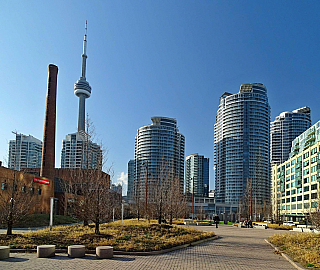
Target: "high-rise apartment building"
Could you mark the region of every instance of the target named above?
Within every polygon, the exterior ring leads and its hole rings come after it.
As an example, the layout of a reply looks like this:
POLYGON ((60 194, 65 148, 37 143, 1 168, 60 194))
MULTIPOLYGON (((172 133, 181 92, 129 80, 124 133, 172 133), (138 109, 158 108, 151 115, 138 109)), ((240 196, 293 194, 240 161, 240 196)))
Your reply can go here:
POLYGON ((191 193, 195 196, 204 197, 209 197, 209 158, 205 158, 205 157, 196 153, 186 156, 185 163, 186 161, 185 168, 185 193, 190 195, 191 193))
POLYGON ((279 116, 276 117, 275 121, 271 122, 270 129, 270 150, 271 166, 278 165, 284 162, 288 159, 291 148, 292 141, 298 136, 309 128, 311 127, 311 112, 309 107, 304 107, 295 110, 291 112, 291 111, 282 112, 279 116))
POLYGON ((270 143, 270 107, 268 102, 267 91, 266 87, 262 83, 241 84, 239 93, 233 94, 225 92, 220 98, 220 102, 216 117, 216 122, 214 126, 214 157, 215 179, 216 202, 237 203, 242 199, 248 185, 252 180, 252 188, 253 198, 257 200, 257 203, 262 203, 269 200, 271 184, 270 183, 270 153, 269 149, 270 143))
POLYGON ((85 168, 92 169, 101 168, 102 157, 102 153, 101 149, 99 145, 91 141, 89 136, 85 132, 77 132, 72 134, 68 134, 63 142, 61 154, 61 168, 78 168, 87 169, 85 168))
POLYGON ((129 201, 133 200, 134 188, 134 170, 135 162, 134 160, 130 160, 128 163, 128 184, 127 197, 129 201))
POLYGON ((151 117, 152 123, 151 125, 144 126, 138 129, 135 139, 135 191, 139 190, 144 191, 146 180, 148 175, 148 181, 158 179, 163 172, 166 171, 166 177, 172 179, 176 176, 180 181, 181 192, 183 190, 184 174, 184 163, 185 137, 179 131, 176 120, 172 118, 162 117, 151 117))
POLYGON ((13 140, 10 140, 9 145, 8 168, 13 169, 20 171, 21 169, 28 168, 40 168, 41 166, 42 142, 42 141, 30 135, 27 135, 15 133, 17 139, 13 140))
POLYGON ((273 217, 277 220, 286 220, 299 221, 309 216, 311 212, 316 211, 318 208, 320 185, 319 186, 320 166, 320 120, 318 122, 294 139, 292 143, 291 151, 287 160, 280 164, 272 167, 272 179, 273 217))
POLYGON ((82 65, 82 70, 80 79, 75 83, 74 88, 74 93, 79 99, 78 129, 78 132, 67 135, 65 140, 63 140, 63 144, 61 154, 61 168, 90 168, 88 169, 100 168, 102 165, 102 153, 101 149, 99 145, 91 141, 89 133, 88 135, 85 129, 91 127, 85 127, 85 100, 91 96, 91 87, 86 80, 86 64, 87 56, 86 52, 87 48, 87 21, 85 27, 85 32, 83 44, 82 65))

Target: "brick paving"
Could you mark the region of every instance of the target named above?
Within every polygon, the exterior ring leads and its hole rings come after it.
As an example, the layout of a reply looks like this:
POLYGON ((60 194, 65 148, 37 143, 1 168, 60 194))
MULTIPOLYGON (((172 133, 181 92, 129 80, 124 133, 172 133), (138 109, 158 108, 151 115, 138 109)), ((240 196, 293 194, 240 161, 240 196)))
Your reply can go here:
POLYGON ((240 269, 251 270, 266 269, 270 270, 274 269, 278 270, 282 269, 289 270, 295 268, 281 256, 274 253, 274 250, 263 240, 275 233, 285 233, 282 231, 266 230, 237 228, 227 225, 220 225, 218 229, 211 227, 196 227, 205 231, 214 231, 219 237, 219 239, 207 242, 191 247, 160 255, 146 256, 115 255, 113 259, 97 260, 94 255, 87 255, 83 258, 68 258, 66 254, 58 254, 52 258, 37 258, 35 253, 11 253, 9 259, 0 261, 0 269, 23 269, 27 270, 62 269, 127 269, 132 270, 139 269, 164 269, 168 270, 175 269, 218 269, 223 270, 240 269))

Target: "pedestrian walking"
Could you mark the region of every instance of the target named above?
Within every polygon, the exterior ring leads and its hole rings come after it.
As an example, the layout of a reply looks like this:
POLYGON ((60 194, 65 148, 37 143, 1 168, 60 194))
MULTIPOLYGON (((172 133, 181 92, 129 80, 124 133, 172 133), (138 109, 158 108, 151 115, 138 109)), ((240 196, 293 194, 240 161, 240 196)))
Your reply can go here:
POLYGON ((214 221, 216 225, 216 228, 218 228, 218 225, 220 221, 220 219, 218 215, 217 214, 214 218, 214 221))

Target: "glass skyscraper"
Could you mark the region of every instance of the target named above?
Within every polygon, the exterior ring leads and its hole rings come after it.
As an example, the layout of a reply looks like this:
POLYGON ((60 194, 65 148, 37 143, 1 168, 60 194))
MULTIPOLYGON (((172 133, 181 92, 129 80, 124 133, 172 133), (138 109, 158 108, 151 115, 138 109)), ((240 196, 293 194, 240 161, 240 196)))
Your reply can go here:
POLYGON ((181 189, 183 189, 184 175, 184 163, 185 137, 178 131, 176 119, 164 117, 151 117, 152 123, 151 125, 144 126, 138 129, 135 139, 135 173, 134 177, 135 181, 135 188, 137 191, 137 186, 140 191, 144 191, 145 182, 148 168, 148 182, 158 178, 160 171, 165 168, 170 178, 177 177, 179 178, 181 185, 181 189))
POLYGON ((101 168, 102 164, 101 165, 102 159, 102 150, 98 144, 94 143, 90 140, 90 136, 83 131, 82 131, 71 134, 68 134, 63 142, 62 146, 61 155, 61 168, 72 168, 93 169, 97 169, 101 168))
POLYGON ((291 111, 282 112, 279 116, 276 117, 275 121, 271 122, 270 129, 270 144, 271 142, 270 150, 271 166, 278 165, 284 162, 288 159, 292 144, 292 141, 302 133, 311 127, 311 111, 309 107, 304 107, 295 110, 291 112, 291 111))
POLYGON ((13 169, 20 171, 21 169, 28 168, 40 168, 41 166, 42 145, 42 141, 30 135, 20 134, 16 133, 16 140, 10 140, 9 145, 8 168, 13 169))
POLYGON ((209 158, 205 158, 203 155, 193 154, 186 156, 185 187, 185 193, 189 195, 194 193, 194 196, 208 197, 209 193, 209 158))
POLYGON ((135 161, 133 160, 129 160, 128 165, 128 183, 127 196, 129 203, 132 199, 133 201, 134 189, 134 169, 135 161))
POLYGON ((220 97, 220 102, 216 117, 216 122, 214 126, 214 156, 215 184, 216 198, 217 202, 234 203, 238 203, 242 198, 246 190, 248 182, 252 182, 252 194, 257 203, 262 203, 270 200, 270 153, 269 149, 270 143, 270 107, 268 102, 267 91, 266 87, 260 83, 254 83, 250 84, 241 84, 239 93, 233 94, 226 92, 220 97))

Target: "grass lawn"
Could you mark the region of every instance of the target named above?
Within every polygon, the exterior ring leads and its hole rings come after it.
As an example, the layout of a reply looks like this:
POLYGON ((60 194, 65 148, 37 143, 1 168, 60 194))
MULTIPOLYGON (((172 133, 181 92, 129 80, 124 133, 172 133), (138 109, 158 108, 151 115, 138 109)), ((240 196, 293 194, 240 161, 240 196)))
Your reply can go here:
MULTIPOLYGON (((50 219, 49 214, 32 214, 24 217, 19 223, 14 225, 15 228, 25 228, 36 227, 49 226, 49 221, 50 219)), ((68 216, 56 215, 54 215, 54 225, 68 224, 72 223, 76 223, 77 221, 76 219, 68 216)), ((0 224, 0 228, 6 228, 5 224, 0 224)))
POLYGON ((316 233, 300 233, 294 234, 286 233, 281 235, 275 234, 269 238, 270 242, 277 246, 280 250, 285 252, 288 255, 294 260, 309 268, 320 268, 320 234, 316 233))
POLYGON ((98 246, 109 245, 113 246, 114 250, 129 251, 151 251, 165 249, 184 244, 211 237, 215 235, 213 232, 205 232, 180 226, 160 225, 153 221, 149 223, 145 220, 125 220, 123 225, 120 221, 112 223, 108 223, 100 225, 100 235, 94 234, 94 226, 83 227, 82 225, 63 226, 53 227, 52 232, 47 229, 10 236, 4 234, 0 234, 0 245, 9 245, 13 248, 36 248, 37 245, 50 244, 56 245, 56 248, 67 248, 68 245, 80 244, 85 245, 87 249, 94 249, 98 246))

